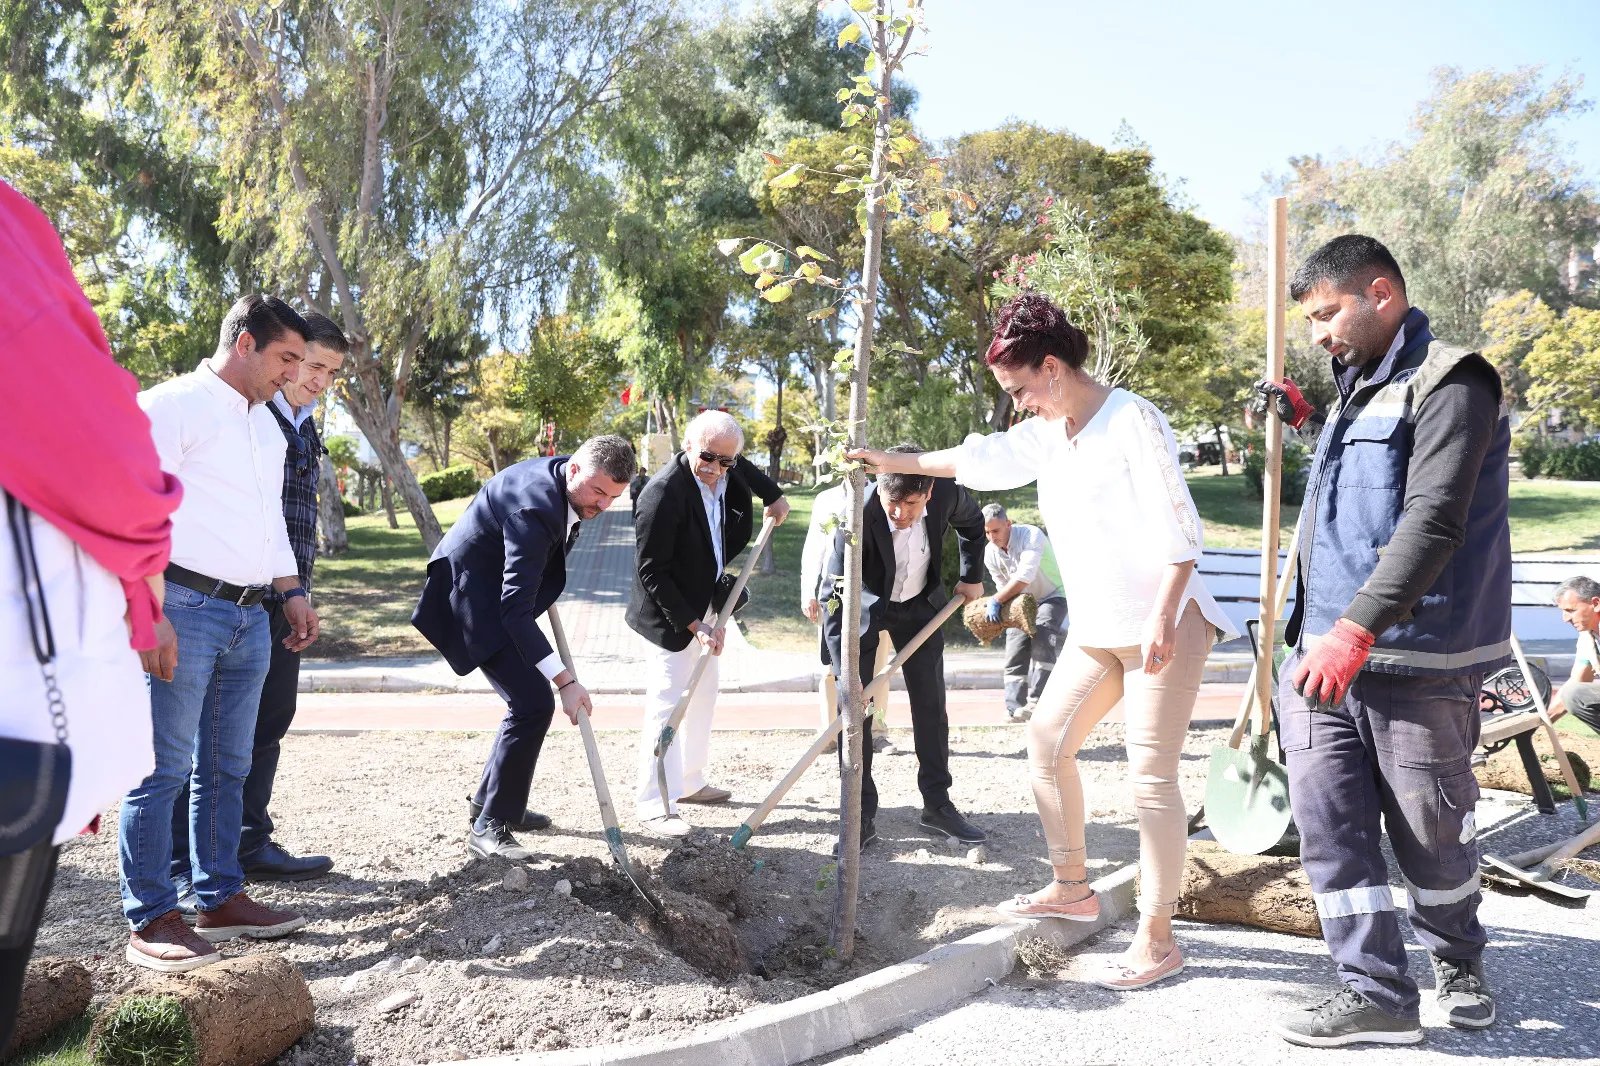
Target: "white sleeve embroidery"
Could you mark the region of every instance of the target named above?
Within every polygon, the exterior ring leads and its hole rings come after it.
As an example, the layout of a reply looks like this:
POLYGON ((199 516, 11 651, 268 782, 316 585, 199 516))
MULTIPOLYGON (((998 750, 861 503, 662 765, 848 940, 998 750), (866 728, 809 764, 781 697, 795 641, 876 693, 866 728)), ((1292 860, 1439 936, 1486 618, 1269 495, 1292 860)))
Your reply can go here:
POLYGON ((1139 454, 1133 467, 1136 491, 1155 504, 1153 517, 1170 525, 1170 557, 1164 561, 1171 563, 1188 561, 1199 557, 1202 545, 1199 519, 1186 483, 1178 467, 1175 441, 1161 413, 1145 398, 1134 395, 1131 400, 1138 415, 1139 454))

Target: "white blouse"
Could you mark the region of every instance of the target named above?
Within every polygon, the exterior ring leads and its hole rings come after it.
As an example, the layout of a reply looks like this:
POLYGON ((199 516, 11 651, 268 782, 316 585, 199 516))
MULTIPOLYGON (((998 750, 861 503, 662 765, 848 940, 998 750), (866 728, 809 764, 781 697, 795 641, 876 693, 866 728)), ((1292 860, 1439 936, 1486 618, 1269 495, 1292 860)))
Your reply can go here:
MULTIPOLYGON (((1147 400, 1118 387, 1073 439, 1067 437, 1064 422, 1032 417, 998 434, 971 434, 956 451, 957 481, 974 490, 1005 490, 1036 482, 1041 515, 1055 550, 1069 613, 1069 640, 1084 647, 1115 648, 1139 646, 1167 565, 1199 559, 1203 546, 1201 522, 1179 467, 1176 443, 1166 418, 1147 400)), ((1198 574, 1192 571, 1178 613, 1192 600, 1223 637, 1237 635, 1198 574)))

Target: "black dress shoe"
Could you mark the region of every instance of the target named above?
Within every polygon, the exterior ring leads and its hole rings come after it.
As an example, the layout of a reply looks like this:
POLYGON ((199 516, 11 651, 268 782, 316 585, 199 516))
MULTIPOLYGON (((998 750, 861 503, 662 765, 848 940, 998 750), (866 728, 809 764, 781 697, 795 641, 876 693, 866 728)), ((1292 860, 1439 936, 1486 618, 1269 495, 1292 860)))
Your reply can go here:
POLYGON ((931 810, 924 809, 918 826, 928 834, 970 847, 986 843, 987 834, 967 820, 952 803, 947 802, 931 810))
POLYGON ((509 827, 505 823, 490 819, 487 828, 481 833, 475 828, 470 832, 468 846, 470 853, 482 857, 497 856, 512 861, 525 861, 534 858, 534 853, 518 844, 509 827))
POLYGON ((251 855, 240 857, 245 879, 253 881, 295 881, 312 879, 326 874, 333 868, 333 860, 326 856, 306 856, 296 857, 275 842, 271 841, 251 855))
MULTIPOLYGON (((861 828, 860 846, 863 850, 871 844, 877 841, 878 837, 875 828, 874 819, 864 819, 861 828)), ((838 859, 840 848, 837 839, 832 849, 832 856, 838 859)))
MULTIPOLYGON (((507 823, 512 830, 519 831, 541 831, 549 828, 552 822, 548 815, 526 809, 521 822, 507 823)), ((470 824, 475 824, 482 811, 482 805, 469 797, 470 824)))

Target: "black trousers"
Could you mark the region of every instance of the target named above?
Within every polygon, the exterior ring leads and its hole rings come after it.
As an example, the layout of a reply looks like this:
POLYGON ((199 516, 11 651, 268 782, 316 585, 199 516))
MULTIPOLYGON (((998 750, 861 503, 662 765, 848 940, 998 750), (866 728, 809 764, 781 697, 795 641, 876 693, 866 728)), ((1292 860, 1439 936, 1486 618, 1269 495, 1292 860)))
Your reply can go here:
MULTIPOLYGON (((254 735, 252 764, 243 789, 243 815, 239 854, 242 859, 253 855, 269 842, 275 826, 268 812, 283 741, 296 715, 300 653, 287 650, 282 643, 291 632, 281 602, 263 606, 269 613, 271 652, 269 670, 262 687, 254 735)), ((190 875, 188 822, 189 790, 186 782, 174 805, 173 832, 173 877, 187 881, 190 875)))
POLYGON ((42 890, 34 903, 24 942, 13 948, 0 949, 0 1051, 8 1045, 12 1037, 27 967, 53 882, 56 859, 59 853, 57 848, 51 855, 49 873, 45 878, 42 890))
POLYGON ((507 705, 507 713, 499 728, 474 798, 488 817, 507 822, 520 822, 526 809, 535 767, 554 714, 555 694, 550 682, 531 664, 525 663, 514 645, 509 644, 479 666, 485 677, 507 705))
MULTIPOLYGON (((952 779, 949 768, 948 723, 944 673, 942 632, 935 632, 900 667, 910 702, 916 755, 918 759, 918 785, 925 809, 932 809, 948 802, 952 779)), ((880 632, 887 632, 896 649, 904 647, 937 613, 924 597, 915 600, 884 603, 860 641, 860 672, 863 685, 871 681, 880 632)), ((863 748, 862 818, 874 819, 878 806, 878 794, 873 778, 872 724, 870 716, 864 725, 863 748)), ((835 661, 833 668, 837 676, 840 665, 835 661)))

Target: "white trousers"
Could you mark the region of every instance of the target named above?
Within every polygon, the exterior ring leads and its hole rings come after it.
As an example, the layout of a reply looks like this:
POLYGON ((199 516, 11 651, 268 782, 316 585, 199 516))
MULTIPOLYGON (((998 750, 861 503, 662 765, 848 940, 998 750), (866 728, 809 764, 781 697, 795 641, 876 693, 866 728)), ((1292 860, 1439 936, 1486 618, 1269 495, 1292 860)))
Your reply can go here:
POLYGON ((718 691, 718 656, 711 656, 691 701, 666 754, 665 770, 669 794, 664 800, 659 791, 654 750, 658 738, 687 684, 701 652, 701 644, 695 639, 684 650, 673 652, 648 644, 645 710, 638 751, 637 806, 640 820, 675 814, 677 799, 701 790, 707 783, 704 774, 708 760, 712 719, 718 691))
MULTIPOLYGON (((822 676, 822 683, 819 689, 820 730, 827 730, 838 712, 838 683, 831 669, 824 669, 822 676)), ((874 675, 881 674, 887 665, 893 650, 888 634, 880 631, 875 660, 874 675)), ((875 735, 886 735, 888 698, 886 694, 884 699, 873 704, 875 721, 874 728, 875 735)))

